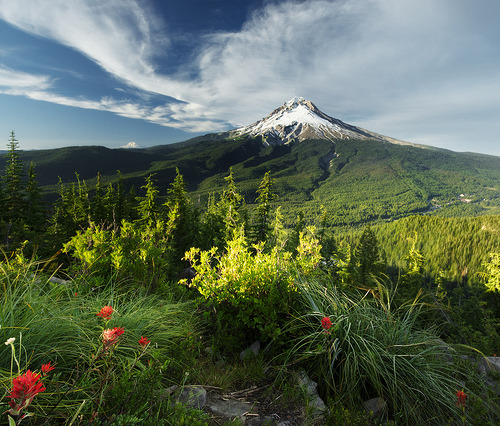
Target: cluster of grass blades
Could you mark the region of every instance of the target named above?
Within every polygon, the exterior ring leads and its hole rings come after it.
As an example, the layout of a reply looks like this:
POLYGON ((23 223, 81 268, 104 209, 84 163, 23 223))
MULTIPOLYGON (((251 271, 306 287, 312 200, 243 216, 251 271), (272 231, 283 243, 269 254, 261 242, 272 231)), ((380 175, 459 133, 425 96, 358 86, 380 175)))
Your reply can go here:
POLYGON ((415 325, 424 306, 416 300, 409 304, 394 311, 391 308, 391 296, 389 291, 381 285, 374 293, 343 289, 315 281, 302 280, 298 283, 302 296, 303 312, 308 312, 292 322, 292 332, 299 336, 288 358, 288 362, 306 362, 309 370, 323 386, 325 392, 333 399, 357 408, 361 401, 375 397, 381 397, 387 402, 391 419, 404 424, 440 424, 449 420, 461 420, 464 414, 457 405, 456 392, 464 387, 459 381, 459 373, 454 359, 458 357, 457 352, 437 337, 432 329, 422 330, 415 325), (326 317, 330 319, 323 325, 321 321, 326 317))
MULTIPOLYGON (((96 400, 101 404, 113 386, 122 386, 125 393, 131 390, 153 398, 144 388, 139 392, 134 388, 147 381, 153 386, 160 387, 178 378, 168 378, 169 353, 174 352, 179 341, 196 332, 193 319, 194 307, 190 302, 179 303, 137 290, 123 291, 123 286, 117 286, 111 281, 101 288, 92 287, 80 277, 64 282, 53 282, 37 262, 15 257, 0 263, 1 304, 0 309, 0 336, 2 343, 15 337, 14 346, 2 345, 0 352, 0 383, 6 395, 11 387, 13 379, 28 370, 40 371, 42 364, 50 362, 56 367, 43 381, 47 390, 32 400, 30 411, 36 412, 38 421, 45 416, 49 424, 66 424, 77 414, 88 420, 96 410, 96 400), (111 354, 102 355, 103 330, 122 326, 124 330, 119 343, 111 354), (97 315, 103 306, 113 306, 112 318, 105 319, 97 315), (141 355, 142 350, 138 340, 144 335, 151 342, 145 354, 141 355), (127 374, 130 378, 130 383, 124 384, 120 380, 127 374), (154 369, 156 376, 147 372, 154 369), (95 394, 96 389, 100 390, 100 395, 95 394)), ((2 398, 1 405, 2 413, 8 409, 7 398, 2 398)))

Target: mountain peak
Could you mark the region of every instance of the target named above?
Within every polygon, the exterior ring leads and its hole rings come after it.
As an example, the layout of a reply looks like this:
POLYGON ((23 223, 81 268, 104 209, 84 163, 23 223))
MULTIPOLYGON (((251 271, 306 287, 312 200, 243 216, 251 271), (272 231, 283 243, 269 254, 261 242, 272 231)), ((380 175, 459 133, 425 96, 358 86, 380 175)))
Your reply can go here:
POLYGON ((295 97, 290 100, 284 103, 286 104, 283 104, 291 107, 302 103, 309 102, 304 99, 306 98, 300 97, 295 97))
POLYGON ((136 143, 137 142, 132 141, 121 147, 119 148, 128 149, 136 149, 141 147, 136 143))
POLYGON ((231 136, 261 136, 265 144, 269 145, 286 144, 307 139, 325 139, 334 141, 336 139, 374 139, 392 143, 413 145, 406 142, 383 136, 343 122, 327 115, 318 109, 312 102, 301 97, 294 97, 262 119, 248 126, 239 128, 230 132, 231 136))

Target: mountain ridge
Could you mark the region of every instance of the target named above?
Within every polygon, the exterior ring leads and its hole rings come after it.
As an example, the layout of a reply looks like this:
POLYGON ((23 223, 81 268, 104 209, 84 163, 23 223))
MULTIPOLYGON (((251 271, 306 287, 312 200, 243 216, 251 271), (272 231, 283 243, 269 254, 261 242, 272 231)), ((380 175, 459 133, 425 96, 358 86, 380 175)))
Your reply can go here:
POLYGON ((386 136, 349 124, 325 114, 312 102, 301 97, 295 97, 273 111, 267 116, 249 125, 228 131, 229 137, 252 137, 261 136, 265 145, 284 144, 310 139, 324 139, 334 141, 338 139, 375 139, 382 142, 426 148, 431 148, 424 145, 420 145, 386 136))
MULTIPOLYGON (((141 193, 145 177, 154 173, 157 186, 163 192, 175 178, 176 168, 180 171, 194 200, 201 204, 209 195, 220 190, 226 183, 225 178, 232 166, 238 187, 249 205, 255 202, 255 192, 264 174, 269 170, 288 222, 293 221, 299 211, 304 211, 306 219, 313 223, 322 204, 333 214, 332 222, 340 226, 392 219, 418 213, 461 215, 500 214, 500 157, 477 153, 460 153, 444 149, 408 143, 394 143, 394 139, 386 137, 367 137, 373 133, 339 121, 331 123, 311 102, 299 99, 290 101, 257 122, 262 133, 252 133, 252 125, 241 128, 238 134, 227 132, 199 136, 183 142, 136 149, 111 149, 97 146, 69 147, 37 151, 19 151, 25 164, 35 163, 38 179, 46 194, 53 198, 57 195, 59 177, 64 182, 76 181, 75 172, 91 186, 100 172, 102 184, 116 183, 120 178, 116 173, 119 169, 126 188, 133 186, 141 193), (295 127, 301 114, 281 118, 301 105, 309 111, 302 111, 313 124, 327 122, 346 132, 343 138, 332 132, 328 138, 313 132, 310 128, 299 138, 305 126, 295 127), (291 136, 276 144, 265 132, 274 127, 267 125, 278 122, 291 136), (459 194, 468 194, 461 200, 459 194), (278 110, 278 115, 268 118, 278 110)), ((5 166, 5 157, 0 157, 0 173, 5 166)))

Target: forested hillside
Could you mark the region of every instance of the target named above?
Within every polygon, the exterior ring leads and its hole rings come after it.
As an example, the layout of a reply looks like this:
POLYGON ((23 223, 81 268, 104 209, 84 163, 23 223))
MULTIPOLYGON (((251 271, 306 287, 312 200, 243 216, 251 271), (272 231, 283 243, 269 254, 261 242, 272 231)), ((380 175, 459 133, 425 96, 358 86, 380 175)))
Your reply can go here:
MULTIPOLYGON (((39 368, 52 394, 37 386, 37 416, 58 425, 78 416, 83 421, 159 424, 160 416, 180 425, 209 424, 206 413, 181 406, 164 389, 203 384, 211 390, 232 386, 268 389, 271 394, 291 392, 280 384, 304 370, 319 383, 318 390, 331 409, 326 423, 376 424, 379 420, 359 409, 367 398, 387 400, 385 417, 399 424, 498 422, 498 393, 461 354, 474 361, 481 354, 492 356, 500 352, 500 215, 484 215, 495 210, 497 176, 484 156, 460 171, 430 166, 427 174, 407 158, 416 153, 387 145, 368 145, 368 151, 356 152, 356 145, 318 141, 261 149, 256 141, 231 141, 229 153, 213 140, 214 155, 206 158, 189 143, 179 147, 144 171, 85 179, 77 173, 75 182, 58 182, 52 201, 42 197, 34 164, 26 166, 12 132, 1 182, 0 243, 5 259, 0 265, 3 301, 1 331, 8 349, 0 355, 0 377, 6 383, 40 379, 39 368), (249 362, 238 355, 255 341, 267 348, 249 362), (200 179, 191 192, 180 169, 169 169, 176 161, 200 179), (480 194, 475 202, 453 200, 454 190, 480 194), (426 198, 435 198, 436 208, 425 215, 409 215, 414 211, 429 210, 426 198), (460 218, 472 204, 482 216, 460 218), (240 159, 226 171, 228 158, 240 159), (56 367, 60 370, 48 379, 46 375, 56 367), (443 212, 459 217, 434 216, 443 212), (365 225, 374 218, 378 225, 365 225)), ((12 404, 1 409, 20 420, 36 394, 26 401, 15 387, 11 388, 12 404)), ((127 151, 126 161, 134 160, 127 151)))
POLYGON ((459 279, 468 276, 471 281, 478 281, 480 272, 484 272, 484 265, 489 259, 491 253, 498 252, 500 245, 500 216, 488 216, 451 218, 419 215, 405 218, 389 223, 378 226, 374 229, 382 251, 386 254, 388 263, 402 267, 406 266, 405 259, 401 257, 401 253, 408 253, 413 246, 420 251, 424 259, 423 268, 425 272, 436 277, 442 273, 453 279, 459 279))
POLYGON ((133 185, 138 194, 147 175, 154 173, 158 187, 164 190, 174 178, 177 168, 184 177, 190 196, 204 205, 210 193, 219 191, 231 166, 241 192, 247 204, 255 204, 255 192, 264 173, 270 171, 275 183, 275 190, 283 212, 285 225, 292 226, 299 211, 303 212, 307 223, 313 223, 322 204, 328 211, 328 224, 332 227, 358 226, 371 221, 391 220, 412 214, 428 212, 433 214, 458 217, 500 213, 500 157, 398 145, 367 140, 308 140, 287 145, 263 146, 259 138, 222 139, 216 135, 208 135, 192 141, 143 149, 128 150, 97 147, 73 147, 42 151, 19 151, 20 157, 25 164, 35 163, 38 183, 44 190, 45 197, 52 201, 57 197, 59 177, 65 184, 76 180, 75 173, 92 188, 99 172, 102 185, 120 181, 127 192, 133 185))

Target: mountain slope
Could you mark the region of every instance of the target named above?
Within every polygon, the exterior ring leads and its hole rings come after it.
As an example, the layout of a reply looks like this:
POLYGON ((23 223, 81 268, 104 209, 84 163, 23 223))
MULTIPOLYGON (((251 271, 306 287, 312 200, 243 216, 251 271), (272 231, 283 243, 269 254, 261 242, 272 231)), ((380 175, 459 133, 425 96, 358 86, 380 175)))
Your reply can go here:
POLYGON ((299 97, 295 97, 262 119, 250 125, 229 132, 229 137, 252 137, 261 136, 265 144, 285 144, 310 139, 322 139, 334 141, 338 139, 374 139, 383 142, 414 146, 424 146, 409 143, 375 133, 343 122, 327 115, 318 109, 312 102, 299 97))
MULTIPOLYGON (((312 223, 323 205, 329 210, 332 225, 342 226, 396 218, 420 212, 444 215, 500 214, 500 157, 469 153, 461 153, 402 142, 344 123, 321 112, 309 101, 293 99, 252 125, 219 134, 210 134, 180 143, 157 146, 145 149, 109 149, 102 147, 69 147, 60 149, 22 152, 21 157, 28 165, 32 160, 37 166, 38 179, 48 193, 55 190, 59 176, 66 182, 75 180, 75 170, 81 179, 91 180, 100 171, 104 183, 117 181, 116 171, 121 170, 126 186, 134 185, 138 191, 144 183, 144 177, 154 172, 159 190, 162 195, 174 178, 177 167, 183 175, 194 200, 203 202, 209 193, 220 190, 225 183, 224 178, 232 166, 238 186, 248 203, 255 203, 255 191, 265 172, 270 171, 287 221, 291 223, 301 209, 312 223)), ((0 170, 5 165, 3 157, 0 161, 0 170)))

